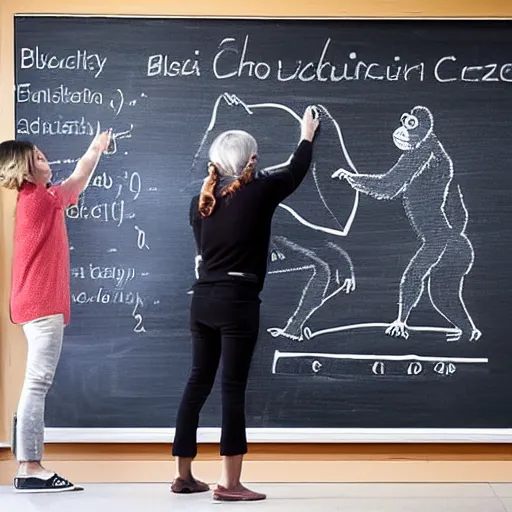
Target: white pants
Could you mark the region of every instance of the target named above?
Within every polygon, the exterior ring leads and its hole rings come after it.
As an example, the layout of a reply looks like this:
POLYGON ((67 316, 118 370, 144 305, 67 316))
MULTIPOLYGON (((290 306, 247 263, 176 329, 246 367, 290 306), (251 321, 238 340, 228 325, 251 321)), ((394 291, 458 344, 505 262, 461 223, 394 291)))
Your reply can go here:
POLYGON ((64 318, 62 314, 42 318, 23 324, 23 328, 28 346, 28 353, 25 377, 17 412, 16 449, 16 459, 21 462, 39 462, 42 458, 44 442, 44 416, 46 396, 52 384, 61 353, 64 328, 64 318))

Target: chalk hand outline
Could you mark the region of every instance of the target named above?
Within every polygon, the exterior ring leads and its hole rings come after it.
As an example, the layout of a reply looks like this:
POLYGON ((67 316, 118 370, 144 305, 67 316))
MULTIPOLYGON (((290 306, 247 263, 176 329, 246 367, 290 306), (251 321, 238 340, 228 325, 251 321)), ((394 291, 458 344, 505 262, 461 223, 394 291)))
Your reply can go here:
POLYGON ((351 277, 344 280, 344 283, 340 289, 340 291, 345 291, 346 295, 356 290, 356 282, 355 277, 351 277))

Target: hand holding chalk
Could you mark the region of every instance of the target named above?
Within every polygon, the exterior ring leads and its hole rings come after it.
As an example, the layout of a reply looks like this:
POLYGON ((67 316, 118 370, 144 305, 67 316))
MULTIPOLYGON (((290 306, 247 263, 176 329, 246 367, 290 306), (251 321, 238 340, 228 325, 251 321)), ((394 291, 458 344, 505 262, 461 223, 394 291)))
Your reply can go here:
POLYGON ((318 128, 319 124, 319 113, 317 109, 313 106, 309 106, 305 111, 302 119, 301 126, 301 139, 311 141, 313 140, 315 133, 318 128))
POLYGON ((100 153, 108 152, 109 147, 113 139, 112 132, 112 128, 110 128, 103 132, 97 134, 93 142, 93 146, 97 148, 100 153))

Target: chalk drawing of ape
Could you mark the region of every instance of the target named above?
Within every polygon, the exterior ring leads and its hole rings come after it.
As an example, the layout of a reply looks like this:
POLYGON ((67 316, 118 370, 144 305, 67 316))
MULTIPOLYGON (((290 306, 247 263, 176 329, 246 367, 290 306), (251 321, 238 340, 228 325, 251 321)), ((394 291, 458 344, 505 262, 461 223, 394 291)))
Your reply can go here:
POLYGON ((298 341, 302 341, 307 338, 309 331, 306 327, 306 323, 318 309, 340 292, 349 293, 355 290, 356 285, 354 268, 349 255, 338 245, 330 241, 324 242, 313 250, 302 246, 281 235, 273 235, 271 242, 271 269, 268 274, 286 274, 307 271, 310 276, 303 289, 297 306, 282 328, 278 327, 269 328, 268 332, 275 337, 281 336, 298 341))
MULTIPOLYGON (((340 160, 357 172, 345 151, 341 130, 324 107, 318 106, 323 132, 329 135, 330 145, 314 157, 311 170, 303 183, 290 199, 279 205, 271 237, 269 274, 287 274, 295 272, 308 272, 309 276, 296 307, 292 314, 282 327, 269 328, 268 332, 273 336, 302 341, 305 336, 304 326, 309 318, 325 303, 340 292, 349 293, 356 289, 354 267, 348 254, 333 241, 325 241, 325 234, 340 237, 348 234, 356 213, 359 193, 351 191, 344 208, 348 210, 348 218, 344 225, 338 222, 336 215, 329 207, 321 188, 329 187, 332 170, 337 168, 340 160), (309 232, 307 248, 289 239, 286 224, 299 223, 309 232), (309 193, 312 186, 317 192, 317 200, 314 204, 299 195, 309 193), (327 169, 324 161, 328 158, 332 160, 327 169), (319 165, 323 170, 323 177, 317 172, 319 165)), ((274 103, 247 104, 234 94, 224 93, 216 100, 210 122, 194 158, 194 163, 205 158, 202 154, 212 138, 220 133, 221 120, 230 128, 237 127, 254 132, 246 127, 250 117, 256 129, 262 128, 268 131, 269 121, 280 136, 271 152, 280 163, 264 167, 260 172, 264 173, 277 171, 289 164, 289 145, 285 142, 288 137, 295 142, 300 127, 301 117, 285 105, 274 103), (233 111, 237 115, 233 120, 233 111)), ((338 194, 335 203, 340 203, 338 194)))
POLYGON ((401 116, 401 125, 393 132, 393 141, 402 154, 394 166, 385 174, 355 174, 341 168, 333 174, 333 178, 344 178, 356 190, 380 200, 389 200, 401 196, 406 214, 412 227, 421 241, 420 247, 407 266, 400 281, 398 317, 386 330, 387 335, 408 338, 407 321, 412 309, 418 304, 427 283, 429 296, 434 308, 456 328, 455 334, 447 334, 449 341, 457 341, 463 338, 472 341, 478 340, 481 336, 466 308, 462 295, 465 277, 471 270, 474 260, 473 247, 465 232, 468 221, 468 214, 460 187, 454 182, 453 162, 433 131, 433 115, 427 107, 417 106, 401 116))

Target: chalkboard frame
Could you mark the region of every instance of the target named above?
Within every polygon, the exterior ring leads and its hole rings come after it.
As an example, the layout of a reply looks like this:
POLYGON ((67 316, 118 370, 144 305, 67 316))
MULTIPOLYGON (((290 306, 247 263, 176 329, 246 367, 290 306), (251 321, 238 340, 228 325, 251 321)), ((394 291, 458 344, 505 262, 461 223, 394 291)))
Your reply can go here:
MULTIPOLYGON (((423 443, 512 443, 512 429, 479 428, 475 429, 445 428, 307 428, 248 428, 247 433, 249 443, 423 443)), ((367 21, 465 21, 512 21, 512 17, 448 17, 444 16, 402 17, 322 16, 318 17, 306 16, 212 16, 198 15, 194 16, 172 15, 64 14, 50 13, 21 13, 13 15, 13 21, 19 17, 46 18, 126 18, 135 20, 144 19, 249 20, 350 21, 362 20, 367 21)), ((45 428, 45 443, 172 443, 175 428, 45 428)), ((199 428, 197 437, 198 443, 220 443, 221 428, 199 428)), ((13 119, 13 130, 17 129, 13 119)))
MULTIPOLYGON (((327 429, 305 428, 247 428, 248 443, 346 443, 350 444, 365 443, 377 444, 382 443, 440 443, 444 444, 475 443, 490 443, 495 444, 512 443, 512 429, 445 429, 435 428, 401 429, 371 428, 327 429)), ((170 428, 46 428, 45 433, 45 443, 127 443, 172 443, 175 429, 170 428)), ((197 443, 220 443, 220 428, 198 428, 197 443)))
POLYGON ((481 16, 465 16, 461 17, 457 16, 405 16, 401 17, 385 16, 370 17, 360 16, 267 16, 259 15, 247 16, 188 15, 159 15, 106 14, 81 14, 75 13, 71 14, 61 13, 27 13, 22 12, 14 14, 13 19, 18 18, 75 18, 132 19, 136 20, 143 19, 159 19, 164 20, 168 19, 183 20, 251 20, 255 21, 259 20, 274 21, 286 20, 291 21, 297 20, 304 21, 366 21, 373 22, 390 21, 397 22, 420 21, 512 21, 512 17, 506 16, 485 17, 481 16))

